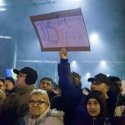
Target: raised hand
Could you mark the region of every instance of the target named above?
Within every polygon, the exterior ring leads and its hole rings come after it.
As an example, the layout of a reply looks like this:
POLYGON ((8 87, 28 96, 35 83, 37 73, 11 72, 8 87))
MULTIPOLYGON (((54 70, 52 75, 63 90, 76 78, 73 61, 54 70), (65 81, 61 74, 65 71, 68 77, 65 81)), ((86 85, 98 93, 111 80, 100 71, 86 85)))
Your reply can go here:
POLYGON ((68 57, 68 52, 66 48, 61 48, 60 52, 59 50, 60 58, 63 59, 67 59, 68 57))

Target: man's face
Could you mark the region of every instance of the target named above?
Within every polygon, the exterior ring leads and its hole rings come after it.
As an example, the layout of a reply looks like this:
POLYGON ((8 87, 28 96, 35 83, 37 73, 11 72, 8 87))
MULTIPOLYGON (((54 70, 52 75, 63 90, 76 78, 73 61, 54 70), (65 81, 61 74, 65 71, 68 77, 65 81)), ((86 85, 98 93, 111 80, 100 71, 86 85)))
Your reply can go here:
POLYGON ((108 92, 109 88, 109 86, 107 84, 103 83, 99 83, 93 82, 91 85, 91 90, 97 90, 103 92, 103 94, 106 94, 108 92))
POLYGON ((35 94, 31 96, 29 102, 29 111, 31 115, 33 118, 37 118, 45 112, 48 107, 48 103, 46 101, 44 97, 43 99, 43 95, 37 94, 35 94))
POLYGON ((14 87, 13 83, 9 80, 5 80, 5 82, 6 90, 10 90, 14 88, 14 87))
POLYGON ((52 82, 48 80, 42 80, 40 84, 40 89, 41 89, 45 90, 49 92, 50 91, 52 91, 52 82))
POLYGON ((117 90, 118 95, 119 94, 123 94, 122 93, 123 90, 121 81, 116 81, 117 88, 116 86, 117 90))
POLYGON ((99 116, 98 115, 100 114, 100 105, 98 101, 94 98, 90 98, 87 103, 87 111, 90 116, 95 118, 99 116))
POLYGON ((5 85, 1 80, 0 82, 0 89, 4 91, 5 91, 5 85))
POLYGON ((20 88, 25 86, 26 85, 25 81, 26 77, 27 74, 25 74, 19 73, 17 76, 16 84, 15 84, 17 88, 20 88))

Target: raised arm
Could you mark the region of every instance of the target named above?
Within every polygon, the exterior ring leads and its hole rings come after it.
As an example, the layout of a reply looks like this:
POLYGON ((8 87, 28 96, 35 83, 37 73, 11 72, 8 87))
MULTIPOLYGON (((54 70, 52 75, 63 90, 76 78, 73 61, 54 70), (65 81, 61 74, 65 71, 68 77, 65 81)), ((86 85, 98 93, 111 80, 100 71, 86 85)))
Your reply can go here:
POLYGON ((62 91, 65 91, 65 89, 68 89, 72 83, 71 72, 70 68, 70 64, 68 62, 68 52, 66 48, 62 48, 59 52, 60 58, 60 63, 58 65, 58 71, 59 81, 59 85, 62 91))
POLYGON ((72 109, 76 106, 79 101, 81 97, 82 92, 81 89, 73 85, 73 81, 71 73, 70 64, 68 62, 68 52, 66 48, 62 48, 59 52, 60 58, 60 63, 58 65, 58 71, 59 81, 59 85, 61 89, 62 93, 62 97, 63 96, 67 99, 68 99, 70 104, 72 103, 72 108, 71 105, 70 106, 71 110, 72 109))

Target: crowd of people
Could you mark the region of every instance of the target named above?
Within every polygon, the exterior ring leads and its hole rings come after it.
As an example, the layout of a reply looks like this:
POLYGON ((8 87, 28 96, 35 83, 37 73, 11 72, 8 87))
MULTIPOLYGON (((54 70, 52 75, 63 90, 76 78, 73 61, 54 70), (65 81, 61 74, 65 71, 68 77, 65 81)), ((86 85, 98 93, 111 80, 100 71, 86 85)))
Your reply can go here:
POLYGON ((70 63, 68 61, 68 51, 66 48, 62 48, 59 52, 60 61, 58 65, 57 64, 58 74, 59 80, 57 85, 50 77, 45 77, 41 79, 37 88, 34 86, 38 77, 37 71, 30 67, 25 67, 20 70, 14 69, 13 71, 17 76, 16 82, 12 77, 0 78, 0 124, 3 125, 125 125, 125 97, 122 93, 122 88, 121 79, 116 76, 109 76, 109 77, 102 73, 97 74, 92 78, 87 79, 91 84, 90 88, 82 88, 81 77, 80 73, 72 72, 71 71, 70 63))

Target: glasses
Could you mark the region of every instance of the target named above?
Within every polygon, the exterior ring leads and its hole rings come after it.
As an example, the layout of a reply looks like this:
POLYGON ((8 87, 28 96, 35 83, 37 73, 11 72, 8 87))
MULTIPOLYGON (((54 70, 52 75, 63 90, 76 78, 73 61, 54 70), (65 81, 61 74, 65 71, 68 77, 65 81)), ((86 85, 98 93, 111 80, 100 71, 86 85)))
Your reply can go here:
POLYGON ((38 101, 33 100, 29 100, 29 103, 32 105, 36 104, 37 105, 42 105, 43 103, 47 103, 45 101, 37 100, 38 101))

